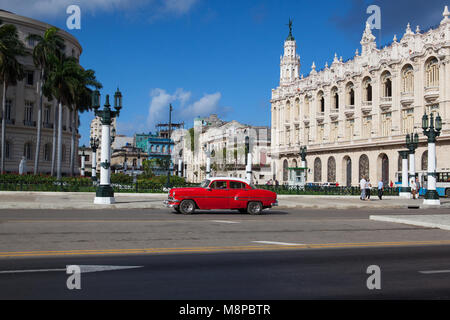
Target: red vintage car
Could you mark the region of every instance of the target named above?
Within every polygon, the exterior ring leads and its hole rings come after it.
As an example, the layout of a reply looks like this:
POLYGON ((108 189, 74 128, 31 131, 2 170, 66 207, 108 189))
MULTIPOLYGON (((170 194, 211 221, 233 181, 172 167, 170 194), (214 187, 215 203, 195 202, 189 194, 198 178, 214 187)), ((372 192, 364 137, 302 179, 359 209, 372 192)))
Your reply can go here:
POLYGON ((174 208, 178 212, 185 214, 193 214, 196 209, 203 210, 225 209, 236 210, 243 213, 247 213, 255 215, 261 214, 263 209, 270 208, 278 205, 276 193, 266 190, 257 189, 249 184, 247 180, 235 178, 222 178, 218 177, 204 180, 199 187, 177 188, 171 189, 168 196, 168 200, 164 201, 166 207, 174 208))

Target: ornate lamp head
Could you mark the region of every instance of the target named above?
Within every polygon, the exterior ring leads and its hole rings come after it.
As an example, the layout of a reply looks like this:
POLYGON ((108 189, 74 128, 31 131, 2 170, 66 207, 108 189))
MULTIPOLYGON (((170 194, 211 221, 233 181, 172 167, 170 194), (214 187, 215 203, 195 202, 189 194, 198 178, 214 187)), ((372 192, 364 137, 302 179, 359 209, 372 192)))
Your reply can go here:
POLYGON ((442 119, 440 115, 438 114, 435 120, 435 127, 438 132, 440 132, 442 129, 442 119))
POLYGON ((118 87, 114 95, 114 107, 117 111, 119 113, 122 107, 122 95, 118 87))
POLYGON ((92 92, 92 106, 96 112, 99 109, 100 105, 100 92, 97 90, 96 90, 92 92))
POLYGON ((422 118, 422 128, 424 131, 428 130, 429 126, 429 119, 427 114, 425 113, 422 118))
POLYGON ((406 142, 407 146, 411 144, 411 138, 410 134, 407 134, 406 137, 406 142))

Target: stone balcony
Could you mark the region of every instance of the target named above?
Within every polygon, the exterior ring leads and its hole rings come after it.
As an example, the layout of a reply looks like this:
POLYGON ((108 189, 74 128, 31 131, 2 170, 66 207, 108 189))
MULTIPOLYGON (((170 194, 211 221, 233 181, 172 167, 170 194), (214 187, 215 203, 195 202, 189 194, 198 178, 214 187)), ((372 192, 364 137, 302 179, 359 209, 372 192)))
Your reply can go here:
POLYGON ((439 98, 439 86, 432 86, 428 87, 425 87, 424 92, 424 97, 427 102, 433 102, 439 98))
POLYGON ((406 107, 410 105, 414 102, 414 93, 406 92, 402 93, 401 92, 400 102, 402 105, 402 106, 406 107))
POLYGON ((352 117, 354 115, 355 111, 355 106, 353 105, 346 105, 345 108, 344 113, 346 117, 352 117))
POLYGON ((380 105, 379 103, 380 108, 384 111, 389 111, 390 108, 391 110, 392 104, 392 97, 381 97, 380 100, 380 105))
POLYGON ((372 110, 372 103, 373 105, 372 101, 363 101, 361 107, 361 111, 364 113, 370 113, 372 110))

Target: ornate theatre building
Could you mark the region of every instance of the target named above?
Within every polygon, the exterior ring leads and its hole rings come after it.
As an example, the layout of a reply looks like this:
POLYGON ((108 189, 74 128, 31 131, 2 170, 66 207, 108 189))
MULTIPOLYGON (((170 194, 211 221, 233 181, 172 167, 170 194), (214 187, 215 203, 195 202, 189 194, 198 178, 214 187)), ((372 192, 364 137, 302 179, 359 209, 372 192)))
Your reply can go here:
POLYGON ((271 109, 271 128, 272 142, 271 153, 273 174, 280 184, 288 180, 288 168, 299 167, 301 163, 299 152, 302 145, 307 147, 308 182, 337 182, 342 186, 357 185, 362 176, 368 176, 374 186, 380 178, 386 183, 398 181, 398 174, 401 170, 401 161, 398 151, 406 149, 405 138, 408 133, 420 133, 419 147, 415 154, 416 172, 427 171, 427 138, 422 134, 421 123, 424 112, 442 116, 443 128, 437 143, 437 171, 450 171, 450 13, 446 6, 443 15, 443 19, 438 26, 423 33, 418 26, 413 32, 409 24, 401 40, 395 36, 391 44, 381 49, 377 48, 370 26, 366 25, 361 42, 361 53, 358 49, 353 58, 345 62, 335 54, 333 63, 318 72, 314 63, 308 77, 300 76, 300 59, 291 26, 289 35, 284 44, 284 52, 280 62, 280 86, 272 90, 271 109))

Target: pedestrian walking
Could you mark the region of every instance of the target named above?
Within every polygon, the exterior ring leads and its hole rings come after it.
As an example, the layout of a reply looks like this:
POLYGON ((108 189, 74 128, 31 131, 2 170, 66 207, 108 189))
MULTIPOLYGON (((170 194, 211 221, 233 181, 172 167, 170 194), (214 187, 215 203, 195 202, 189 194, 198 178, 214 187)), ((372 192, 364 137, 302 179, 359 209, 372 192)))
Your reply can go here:
POLYGON ((419 199, 420 193, 421 185, 418 179, 419 178, 416 178, 417 192, 417 196, 419 199))
POLYGON ((366 196, 369 201, 370 201, 371 191, 372 186, 370 182, 370 179, 367 179, 366 184, 366 196))
POLYGON ((378 183, 378 196, 380 200, 382 200, 384 188, 384 184, 382 179, 380 179, 380 181, 378 183))
POLYGON ((413 179, 411 182, 411 189, 412 197, 415 201, 416 200, 417 186, 416 182, 413 179))
POLYGON ((360 181, 360 185, 361 195, 360 199, 364 201, 366 197, 366 182, 365 177, 361 177, 363 178, 360 181))

